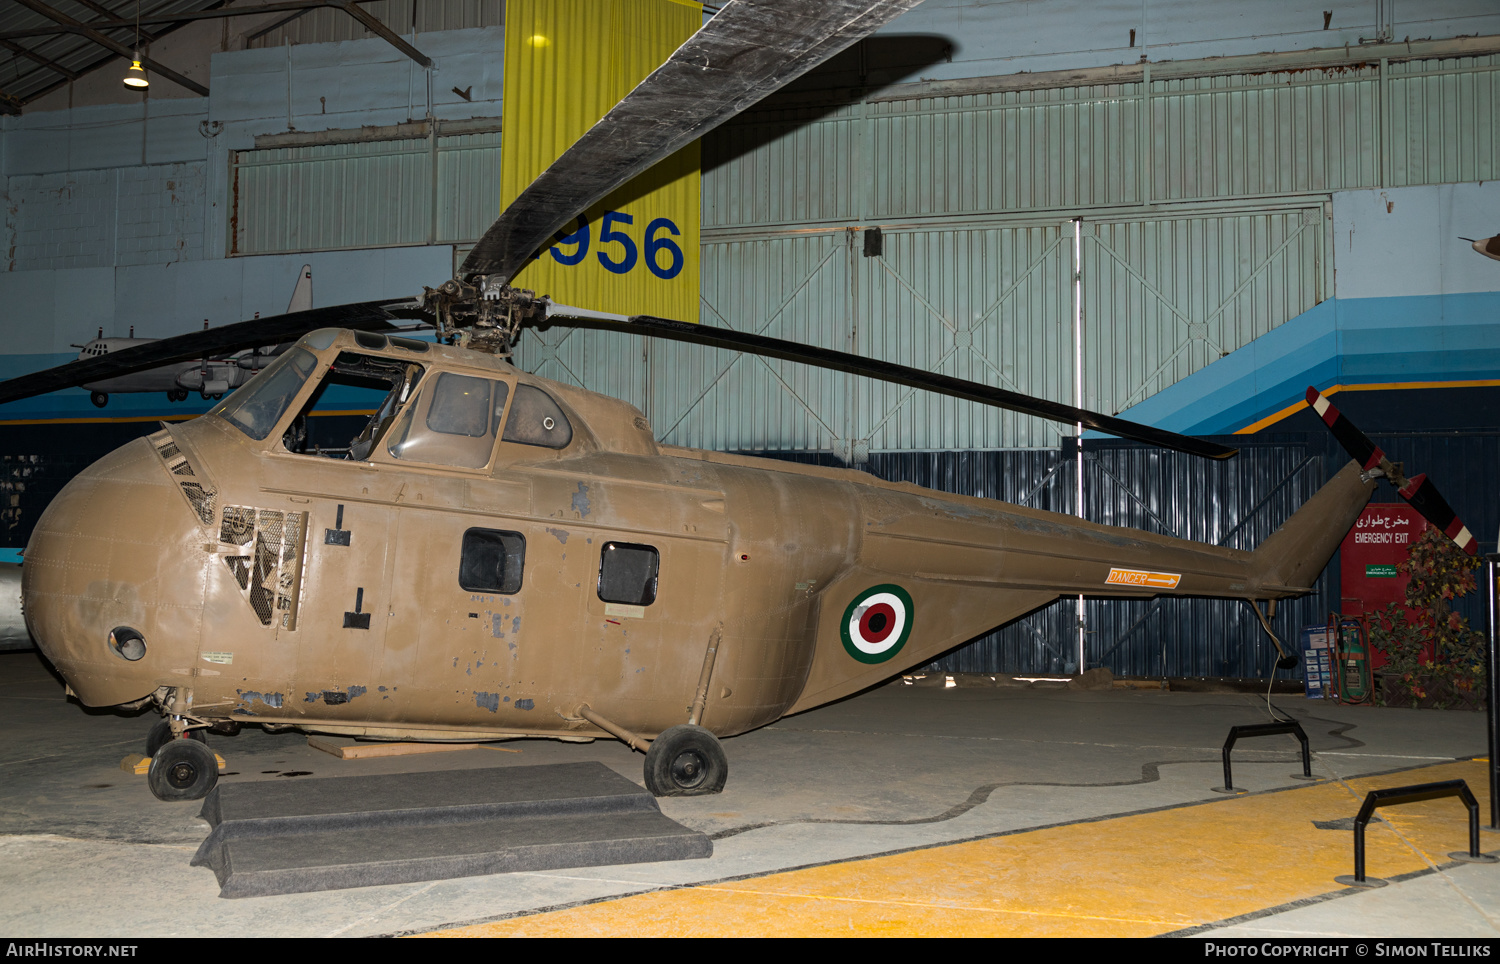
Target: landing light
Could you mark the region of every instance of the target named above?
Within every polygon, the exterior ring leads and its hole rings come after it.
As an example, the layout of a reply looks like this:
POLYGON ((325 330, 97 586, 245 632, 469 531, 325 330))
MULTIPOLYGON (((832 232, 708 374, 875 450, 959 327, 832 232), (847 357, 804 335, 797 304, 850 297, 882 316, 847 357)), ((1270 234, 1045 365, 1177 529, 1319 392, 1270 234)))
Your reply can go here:
POLYGON ((108 641, 109 648, 119 656, 128 661, 136 661, 142 659, 146 652, 146 646, 142 634, 130 627, 123 626, 114 628, 109 634, 108 641))

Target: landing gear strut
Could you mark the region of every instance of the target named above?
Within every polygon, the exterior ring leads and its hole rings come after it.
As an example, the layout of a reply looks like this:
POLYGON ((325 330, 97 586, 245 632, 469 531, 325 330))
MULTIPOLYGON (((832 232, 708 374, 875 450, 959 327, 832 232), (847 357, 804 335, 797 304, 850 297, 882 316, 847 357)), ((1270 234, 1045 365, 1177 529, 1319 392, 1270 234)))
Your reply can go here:
MULTIPOLYGON (((145 755, 154 758, 162 747, 174 739, 170 725, 167 720, 163 719, 153 726, 147 737, 145 755)), ((184 738, 195 740, 206 745, 206 737, 202 729, 192 729, 184 732, 184 738)))

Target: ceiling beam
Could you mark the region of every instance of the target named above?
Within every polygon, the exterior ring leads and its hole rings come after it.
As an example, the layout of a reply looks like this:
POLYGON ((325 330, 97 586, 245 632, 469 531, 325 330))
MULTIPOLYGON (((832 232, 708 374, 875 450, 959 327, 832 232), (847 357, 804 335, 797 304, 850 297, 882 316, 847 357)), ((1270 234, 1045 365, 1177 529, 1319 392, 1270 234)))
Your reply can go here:
MULTIPOLYGON (((134 51, 88 25, 76 20, 38 0, 17 0, 15 1, 67 28, 72 32, 84 37, 123 57, 134 59, 134 51)), ((158 75, 202 96, 209 96, 208 88, 148 58, 142 57, 142 64, 158 75)))
POLYGON ((8 40, 0 39, 0 45, 22 56, 34 61, 43 67, 59 74, 69 80, 77 80, 81 75, 47 58, 28 48, 8 40))
MULTIPOLYGON (((73 0, 77 3, 105 17, 107 22, 120 19, 121 15, 92 0, 73 0)), ((141 41, 148 44, 153 43, 158 39, 154 34, 141 29, 139 33, 141 41)), ((101 25, 98 21, 88 25, 97 28, 101 25)))
MULTIPOLYGON (((433 67, 432 61, 381 21, 358 6, 354 0, 281 0, 261 5, 169 14, 156 14, 140 18, 140 24, 181 23, 198 20, 251 16, 278 13, 300 12, 322 7, 337 8, 352 17, 367 29, 425 68, 433 67)), ((81 29, 120 29, 133 28, 137 21, 130 19, 93 22, 89 24, 62 20, 57 16, 47 15, 61 26, 36 28, 0 32, 0 39, 18 39, 66 32, 81 33, 81 29)), ((34 0, 16 0, 36 10, 41 5, 34 0)))

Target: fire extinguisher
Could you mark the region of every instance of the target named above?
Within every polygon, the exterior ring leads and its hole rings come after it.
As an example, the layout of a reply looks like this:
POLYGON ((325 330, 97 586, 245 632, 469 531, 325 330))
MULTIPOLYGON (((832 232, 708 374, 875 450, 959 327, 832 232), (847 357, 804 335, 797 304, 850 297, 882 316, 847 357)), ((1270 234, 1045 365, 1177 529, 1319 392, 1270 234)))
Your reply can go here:
POLYGON ((1330 635, 1334 642, 1334 688, 1339 702, 1345 704, 1368 704, 1371 700, 1373 687, 1370 665, 1367 627, 1363 618, 1334 615, 1330 617, 1330 635))

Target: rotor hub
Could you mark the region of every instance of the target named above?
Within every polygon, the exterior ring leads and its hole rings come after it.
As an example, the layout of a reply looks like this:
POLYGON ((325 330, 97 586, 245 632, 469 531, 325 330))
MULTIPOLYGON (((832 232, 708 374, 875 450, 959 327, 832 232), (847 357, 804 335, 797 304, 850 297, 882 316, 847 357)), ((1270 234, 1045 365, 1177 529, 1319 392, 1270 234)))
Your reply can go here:
POLYGON ((538 298, 533 290, 513 288, 498 275, 477 276, 472 279, 454 278, 435 288, 424 287, 419 303, 422 309, 433 314, 439 337, 455 340, 461 347, 508 358, 523 328, 545 320, 550 300, 545 296, 538 298))

